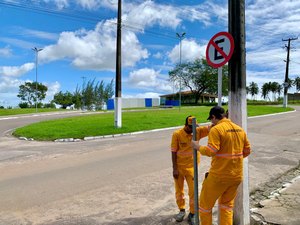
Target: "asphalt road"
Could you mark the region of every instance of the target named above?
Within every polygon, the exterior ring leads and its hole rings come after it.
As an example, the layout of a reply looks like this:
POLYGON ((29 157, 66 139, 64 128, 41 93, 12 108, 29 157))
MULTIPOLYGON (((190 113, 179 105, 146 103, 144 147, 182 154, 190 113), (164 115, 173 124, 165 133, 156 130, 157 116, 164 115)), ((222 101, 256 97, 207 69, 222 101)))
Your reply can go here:
MULTIPOLYGON (((90 141, 64 143, 50 142, 20 141, 8 135, 12 128, 44 119, 49 117, 28 116, 14 119, 0 119, 0 182, 0 225, 42 225, 79 224, 83 225, 98 224, 108 225, 117 224, 144 225, 174 224, 173 216, 177 211, 175 203, 171 167, 170 140, 173 129, 131 135, 90 141)), ((249 178, 250 190, 253 191, 273 179, 298 166, 300 155, 299 145, 300 141, 300 111, 276 115, 248 119, 248 135, 252 144, 253 152, 249 159, 249 178)), ((210 159, 202 157, 199 172, 199 184, 201 187, 202 175, 209 168, 210 159)), ((200 144, 205 144, 206 139, 202 139, 200 144)))

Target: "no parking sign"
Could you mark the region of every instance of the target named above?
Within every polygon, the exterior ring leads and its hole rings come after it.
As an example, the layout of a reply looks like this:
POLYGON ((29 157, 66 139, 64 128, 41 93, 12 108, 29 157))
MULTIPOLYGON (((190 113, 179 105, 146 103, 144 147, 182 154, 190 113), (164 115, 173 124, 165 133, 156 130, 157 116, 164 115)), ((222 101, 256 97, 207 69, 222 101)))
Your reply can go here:
POLYGON ((226 32, 219 32, 212 37, 207 46, 206 51, 206 55, 207 63, 214 68, 217 68, 222 66, 227 63, 230 59, 233 53, 234 47, 234 42, 233 38, 230 33, 226 32))

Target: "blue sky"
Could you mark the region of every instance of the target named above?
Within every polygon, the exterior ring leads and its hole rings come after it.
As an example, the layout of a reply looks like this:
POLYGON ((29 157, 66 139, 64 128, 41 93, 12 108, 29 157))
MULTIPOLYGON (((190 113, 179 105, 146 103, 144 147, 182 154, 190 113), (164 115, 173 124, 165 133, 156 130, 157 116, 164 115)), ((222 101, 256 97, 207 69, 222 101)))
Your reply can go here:
MULTIPOLYGON (((90 80, 94 79, 108 83, 115 78, 115 60, 117 0, 0 0, 0 105, 9 106, 15 106, 21 101, 17 97, 18 87, 26 81, 35 81, 35 52, 31 49, 35 47, 44 49, 39 53, 38 76, 38 81, 48 86, 46 102, 52 99, 54 94, 60 91, 74 91, 77 85, 81 86, 84 80, 90 80)), ((168 73, 179 61, 179 41, 175 33, 187 33, 182 43, 182 62, 189 61, 205 56, 206 45, 212 36, 219 32, 228 30, 228 0, 152 0, 124 0, 122 7, 122 97, 156 97, 178 91, 178 87, 168 82, 168 73)), ((298 37, 300 33, 300 0, 246 0, 246 40, 247 84, 254 81, 260 86, 266 82, 273 81, 284 83, 286 51, 282 39, 298 37)), ((292 79, 300 75, 300 39, 292 42, 289 74, 292 79)))

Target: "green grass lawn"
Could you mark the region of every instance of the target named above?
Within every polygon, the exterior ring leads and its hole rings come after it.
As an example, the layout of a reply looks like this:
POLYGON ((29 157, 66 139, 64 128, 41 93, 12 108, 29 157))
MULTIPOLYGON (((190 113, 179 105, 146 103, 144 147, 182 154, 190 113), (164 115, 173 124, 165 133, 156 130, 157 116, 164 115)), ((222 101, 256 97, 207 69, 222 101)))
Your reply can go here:
MULTIPOLYGON (((36 113, 36 109, 34 108, 28 108, 24 109, 0 109, 0 116, 14 115, 25 114, 36 113)), ((43 108, 38 108, 37 111, 39 113, 44 112, 48 112, 61 111, 64 109, 59 109, 43 108)))
MULTIPOLYGON (((207 119, 209 111, 211 107, 201 106, 197 107, 181 107, 180 112, 178 108, 166 109, 148 110, 128 112, 122 112, 122 128, 114 128, 114 113, 108 113, 82 116, 78 117, 73 117, 55 120, 45 121, 33 124, 18 129, 12 134, 18 137, 23 137, 32 138, 36 140, 47 141, 63 138, 77 138, 81 139, 88 136, 97 136, 124 133, 128 133, 138 131, 179 126, 183 125, 185 123, 185 119, 188 115, 192 115, 196 116, 198 123, 208 122, 207 119)), ((270 106, 248 106, 248 116, 252 116, 290 111, 294 109, 290 108, 286 108, 270 106)))

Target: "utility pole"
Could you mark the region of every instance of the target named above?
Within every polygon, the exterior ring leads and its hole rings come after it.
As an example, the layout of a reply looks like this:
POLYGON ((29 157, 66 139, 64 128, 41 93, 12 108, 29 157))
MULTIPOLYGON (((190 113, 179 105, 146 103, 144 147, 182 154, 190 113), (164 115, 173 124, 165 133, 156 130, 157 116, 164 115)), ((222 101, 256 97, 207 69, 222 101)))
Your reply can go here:
POLYGON ((296 40, 299 38, 290 38, 286 39, 282 39, 282 41, 288 41, 288 45, 284 47, 288 48, 287 49, 287 53, 286 68, 285 76, 284 87, 284 92, 283 107, 286 108, 288 104, 288 85, 289 87, 288 81, 289 65, 290 58, 289 60, 290 52, 290 42, 294 40, 296 40))
POLYGON ((42 51, 43 49, 41 48, 39 49, 35 47, 31 49, 35 52, 36 60, 36 64, 35 62, 36 66, 35 64, 36 68, 36 80, 35 95, 36 99, 35 100, 35 107, 37 113, 37 105, 38 93, 38 89, 37 85, 38 86, 37 82, 38 72, 38 52, 42 51))
MULTIPOLYGON (((179 64, 181 68, 181 60, 182 56, 181 58, 182 52, 182 40, 183 40, 186 33, 184 32, 180 34, 178 33, 176 33, 176 34, 180 41, 180 51, 179 64)), ((182 72, 182 68, 179 69, 181 69, 180 71, 181 75, 180 73, 179 86, 179 112, 181 108, 181 80, 182 72)))
POLYGON ((118 9, 117 28, 117 34, 116 53, 116 76, 115 95, 115 110, 114 112, 115 124, 114 124, 116 128, 121 128, 122 126, 122 111, 121 113, 122 107, 121 88, 121 32, 121 25, 122 19, 121 21, 122 12, 121 10, 122 0, 118 0, 118 9))
MULTIPOLYGON (((229 16, 228 21, 229 33, 233 36, 235 48, 231 59, 229 62, 229 115, 231 120, 242 127, 247 132, 247 113, 246 90, 246 68, 245 45, 245 0, 228 0, 228 6, 229 16)), ((243 170, 244 178, 243 182, 239 186, 234 208, 234 224, 243 225, 250 225, 249 193, 248 158, 244 158, 244 166, 243 170)))

